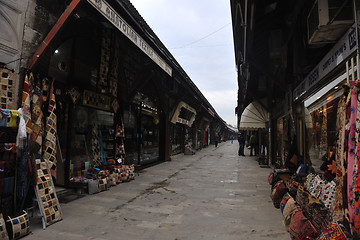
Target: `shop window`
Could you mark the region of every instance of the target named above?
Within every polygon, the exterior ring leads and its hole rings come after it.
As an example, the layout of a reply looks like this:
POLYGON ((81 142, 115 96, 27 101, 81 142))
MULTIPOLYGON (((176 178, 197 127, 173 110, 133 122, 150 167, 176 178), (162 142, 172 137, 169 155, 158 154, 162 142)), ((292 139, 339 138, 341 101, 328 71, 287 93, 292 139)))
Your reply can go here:
POLYGON ((171 127, 171 153, 172 155, 177 154, 182 152, 182 144, 181 144, 183 141, 183 126, 185 125, 177 124, 173 124, 171 127))
POLYGON ((75 106, 72 112, 72 124, 70 160, 70 177, 79 176, 83 175, 85 170, 89 169, 92 166, 98 166, 102 164, 106 164, 107 160, 114 158, 114 114, 109 112, 80 106, 75 106))
POLYGON ((323 158, 329 150, 330 151, 335 147, 336 143, 336 132, 337 110, 338 106, 339 98, 329 101, 324 102, 324 105, 320 106, 319 103, 317 106, 308 108, 305 111, 305 119, 307 134, 307 154, 314 166, 317 167, 322 164, 323 158))
POLYGON ((132 105, 131 104, 128 110, 124 110, 124 119, 125 135, 125 139, 126 159, 126 163, 129 164, 137 163, 138 156, 137 143, 137 130, 136 119, 136 115, 133 108, 132 109, 132 105))
POLYGON ((181 108, 181 109, 180 113, 178 117, 184 119, 188 120, 189 121, 192 117, 194 114, 194 113, 184 108, 181 108))
POLYGON ((141 134, 142 136, 141 141, 141 145, 142 149, 140 156, 141 161, 151 161, 159 159, 159 127, 156 121, 153 116, 149 115, 145 115, 143 114, 141 118, 141 134))

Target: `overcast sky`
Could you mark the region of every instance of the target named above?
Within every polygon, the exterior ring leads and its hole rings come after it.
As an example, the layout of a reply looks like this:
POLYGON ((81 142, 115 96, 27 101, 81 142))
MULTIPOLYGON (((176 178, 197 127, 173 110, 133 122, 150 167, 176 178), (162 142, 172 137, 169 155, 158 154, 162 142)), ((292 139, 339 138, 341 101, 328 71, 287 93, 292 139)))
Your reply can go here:
POLYGON ((230 6, 230 0, 130 0, 140 14, 155 33, 176 59, 184 70, 215 109, 218 114, 229 124, 236 126, 236 121, 235 110, 237 99, 237 84, 231 21, 230 6))

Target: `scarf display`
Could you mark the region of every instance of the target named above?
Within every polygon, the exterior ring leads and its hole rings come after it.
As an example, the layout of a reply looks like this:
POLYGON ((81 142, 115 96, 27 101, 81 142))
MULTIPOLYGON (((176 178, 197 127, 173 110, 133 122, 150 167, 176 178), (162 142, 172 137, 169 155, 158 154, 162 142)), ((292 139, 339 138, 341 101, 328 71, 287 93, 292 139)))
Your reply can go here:
POLYGON ((49 105, 48 109, 49 115, 46 120, 46 129, 45 127, 46 134, 43 152, 43 157, 47 162, 49 166, 51 173, 51 174, 55 179, 56 177, 56 162, 57 164, 56 154, 57 130, 56 126, 57 120, 55 112, 56 107, 55 96, 53 89, 53 85, 54 83, 51 84, 50 94, 50 98, 49 105))
POLYGON ((9 109, 14 109, 15 107, 15 96, 16 76, 17 74, 10 70, 4 68, 0 68, 0 90, 1 88, 0 95, 0 108, 9 109))

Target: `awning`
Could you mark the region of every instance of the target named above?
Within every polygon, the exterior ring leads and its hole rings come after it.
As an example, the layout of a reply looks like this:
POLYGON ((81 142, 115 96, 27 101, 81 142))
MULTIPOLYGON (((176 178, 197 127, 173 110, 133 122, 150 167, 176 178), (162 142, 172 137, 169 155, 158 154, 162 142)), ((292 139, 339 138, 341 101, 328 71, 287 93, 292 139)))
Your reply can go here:
POLYGON ((245 108, 241 116, 239 130, 254 130, 258 129, 265 128, 266 124, 269 120, 269 115, 267 111, 257 102, 252 102, 245 108))

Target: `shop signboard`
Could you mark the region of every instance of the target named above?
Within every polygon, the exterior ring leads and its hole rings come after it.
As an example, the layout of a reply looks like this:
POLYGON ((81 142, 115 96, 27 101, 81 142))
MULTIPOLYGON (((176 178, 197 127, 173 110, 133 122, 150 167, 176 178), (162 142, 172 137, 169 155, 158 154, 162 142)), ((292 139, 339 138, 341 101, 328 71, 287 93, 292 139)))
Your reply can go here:
POLYGON ((313 87, 322 79, 334 69, 342 63, 354 52, 355 52, 357 48, 356 36, 355 23, 338 42, 334 46, 325 56, 319 63, 307 76, 295 89, 293 93, 293 100, 295 101, 301 97, 313 87))
POLYGON ((186 125, 190 127, 191 127, 195 119, 196 115, 196 110, 184 102, 182 100, 178 105, 174 112, 174 113, 171 119, 171 123, 175 124, 178 123, 186 125), (189 119, 185 119, 179 116, 182 108, 183 108, 192 113, 189 119))
POLYGON ((106 1, 102 0, 86 0, 96 9, 118 29, 122 33, 130 40, 149 57, 169 75, 172 76, 172 68, 157 54, 143 38, 141 38, 139 34, 119 15, 106 1))

